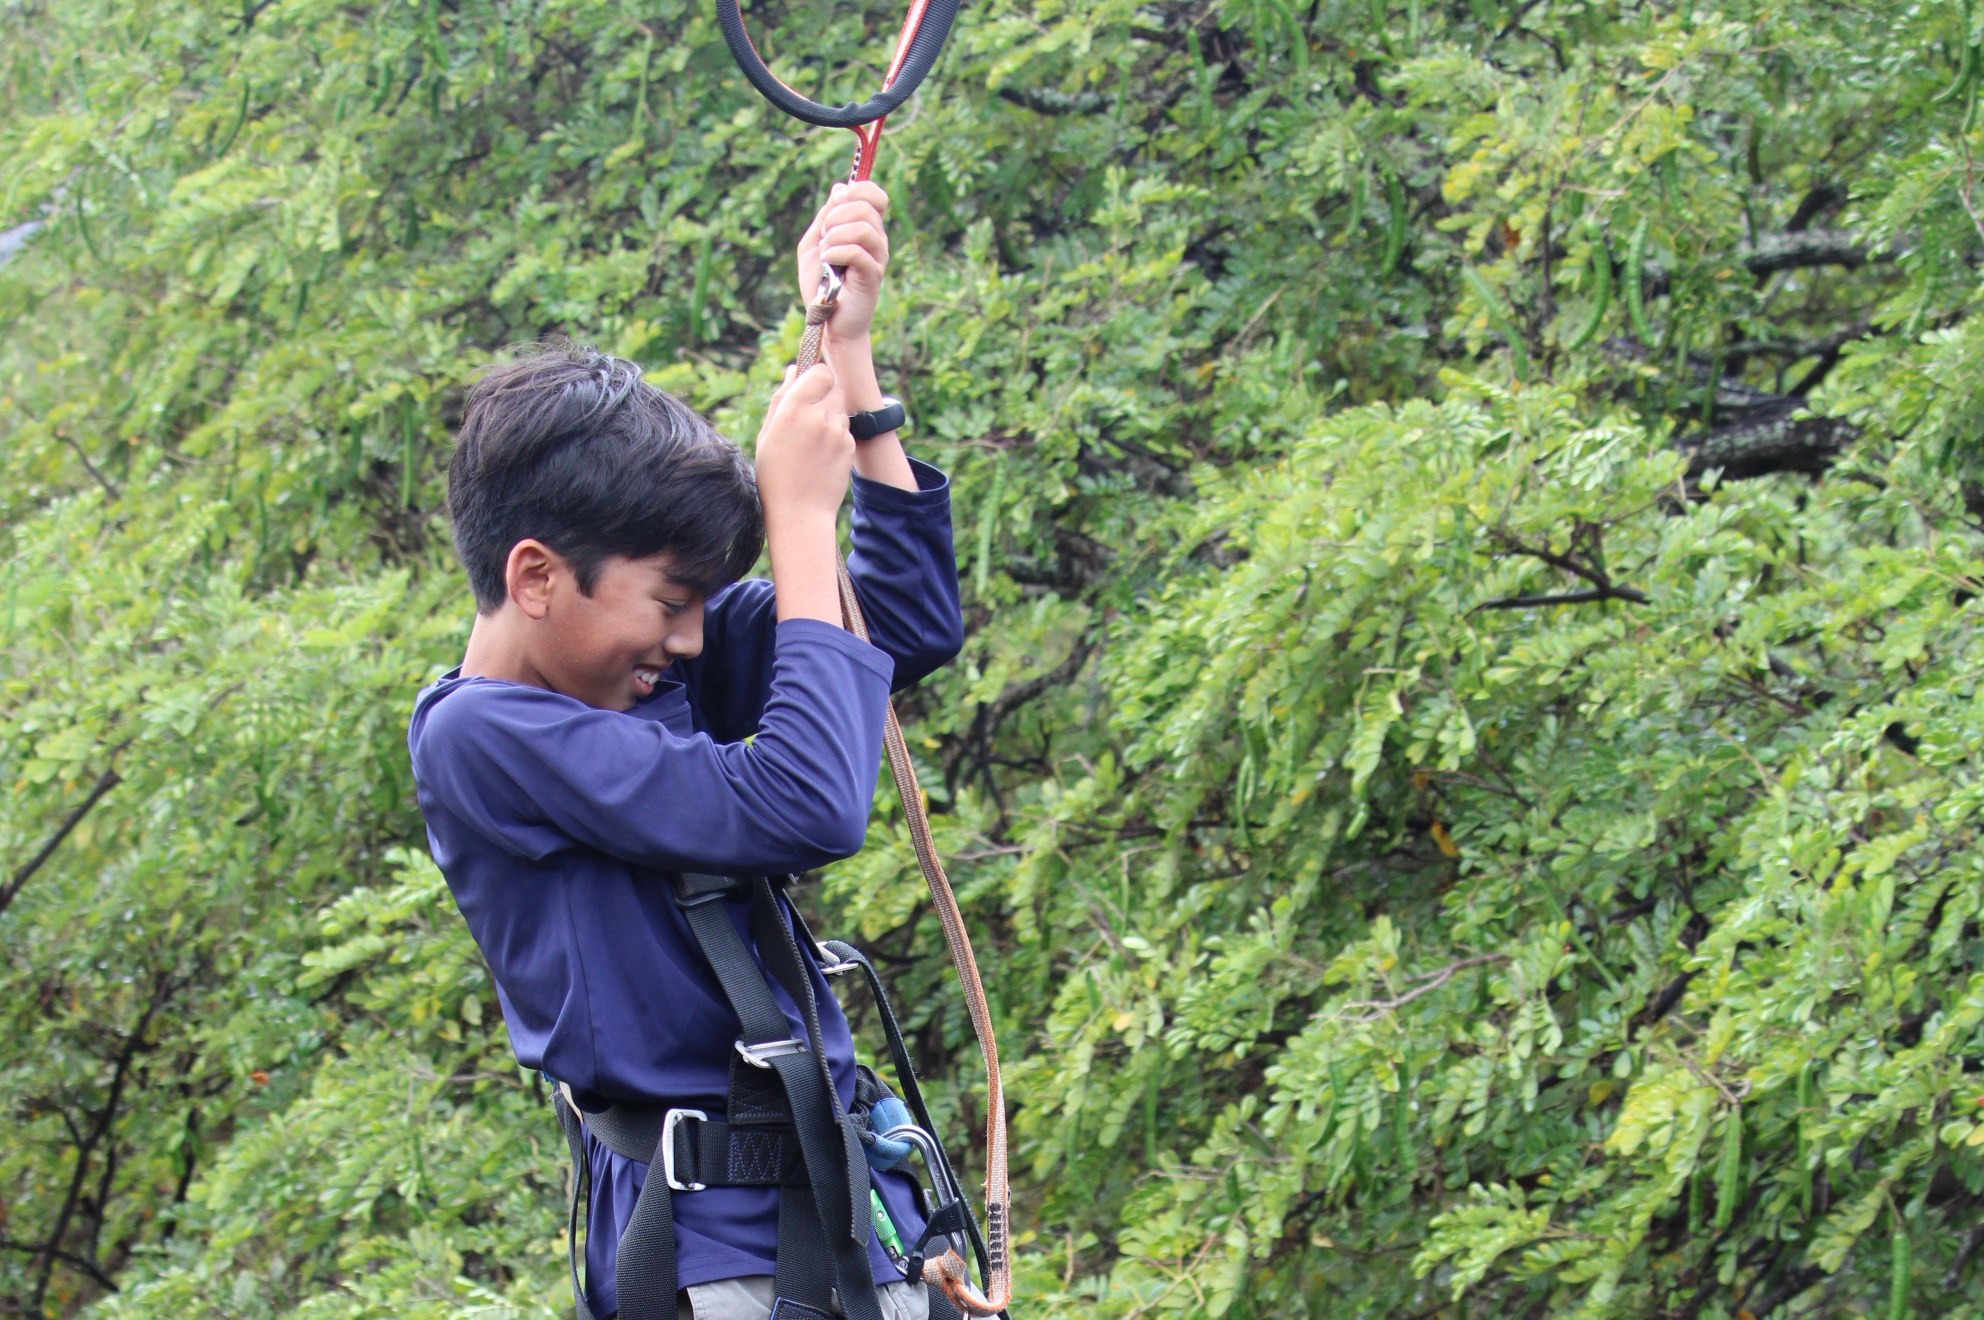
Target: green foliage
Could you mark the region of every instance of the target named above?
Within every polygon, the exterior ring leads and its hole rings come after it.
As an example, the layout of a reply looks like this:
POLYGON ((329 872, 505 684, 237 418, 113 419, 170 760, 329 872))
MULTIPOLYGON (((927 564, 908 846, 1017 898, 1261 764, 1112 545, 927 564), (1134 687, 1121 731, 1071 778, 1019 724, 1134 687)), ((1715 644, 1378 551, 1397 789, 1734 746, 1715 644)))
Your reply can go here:
MULTIPOLYGON (((896 266, 877 341, 925 453, 952 471, 972 640, 906 713, 1002 1025, 1025 1315, 1976 1315, 1984 1176, 1984 707, 1978 702, 1984 351, 1977 296, 1980 17, 1964 6, 1132 3, 990 3, 968 10, 933 80, 884 139, 896 266)), ((440 481, 463 386, 502 343, 564 331, 634 357, 735 435, 747 435, 799 333, 788 248, 849 144, 781 121, 733 73, 708 13, 581 0, 140 5, 0 6, 0 226, 43 225, 0 269, 0 542, 7 557, 0 1051, 0 1296, 21 1316, 545 1314, 564 1306, 562 1149, 532 1081, 514 1068, 487 976, 422 849, 402 734, 413 691, 458 658, 471 606, 448 551, 440 481)), ((972 1046, 896 811, 880 796, 867 850, 819 884, 820 923, 871 944, 891 970, 956 1147, 983 1108, 972 1046)), ((752 14, 781 75, 830 98, 866 89, 895 15, 766 11, 752 14)))

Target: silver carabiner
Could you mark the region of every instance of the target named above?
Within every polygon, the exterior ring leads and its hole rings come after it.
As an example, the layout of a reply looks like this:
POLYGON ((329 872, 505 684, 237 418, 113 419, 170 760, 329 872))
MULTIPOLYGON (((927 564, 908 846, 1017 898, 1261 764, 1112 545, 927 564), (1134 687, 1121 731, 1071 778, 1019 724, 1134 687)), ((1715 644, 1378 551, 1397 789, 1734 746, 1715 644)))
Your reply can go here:
POLYGON ((842 271, 823 259, 821 265, 821 277, 815 298, 815 305, 831 309, 836 305, 838 297, 843 287, 843 276, 842 271))
POLYGON ((958 1185, 933 1136, 925 1129, 913 1123, 896 1126, 876 1134, 879 1138, 909 1144, 922 1156, 937 1196, 942 1204, 962 1199, 962 1188, 958 1185))
MULTIPOLYGON (((963 1189, 958 1185, 933 1136, 920 1126, 910 1123, 896 1126, 876 1134, 882 1139, 907 1143, 921 1155, 930 1176, 937 1210, 964 1201, 963 1189)), ((967 1258, 968 1245, 965 1231, 937 1234, 938 1239, 962 1260, 967 1258)))

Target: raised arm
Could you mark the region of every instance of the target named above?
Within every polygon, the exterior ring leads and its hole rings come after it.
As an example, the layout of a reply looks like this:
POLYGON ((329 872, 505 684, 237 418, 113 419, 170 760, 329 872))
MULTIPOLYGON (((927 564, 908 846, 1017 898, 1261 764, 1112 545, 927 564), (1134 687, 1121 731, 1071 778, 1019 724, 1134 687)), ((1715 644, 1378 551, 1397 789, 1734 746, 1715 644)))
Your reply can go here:
MULTIPOLYGON (((874 644, 892 660, 896 691, 922 678, 955 656, 962 643, 962 621, 952 539, 948 483, 943 473, 923 463, 905 459, 921 489, 899 490, 856 475, 853 482, 852 548, 848 560, 874 644)), ((703 655, 680 665, 708 731, 721 741, 734 741, 756 731, 771 684, 775 596, 771 582, 749 579, 712 598, 705 610, 703 655)), ((833 550, 822 551, 822 563, 831 571, 833 550)))
MULTIPOLYGON (((896 687, 912 684, 956 655, 963 642, 947 480, 940 471, 909 459, 896 432, 890 430, 858 443, 854 459, 854 500, 849 567, 874 642, 894 659, 896 687)), ((796 256, 802 295, 810 289, 823 260, 844 269, 843 290, 823 334, 822 351, 850 413, 881 408, 884 396, 873 361, 870 328, 890 255, 884 222, 889 199, 879 186, 865 182, 837 185, 800 242, 796 256)))
MULTIPOLYGON (((874 642, 893 662, 897 689, 915 682, 957 655, 963 641, 947 479, 942 472, 908 458, 895 431, 865 440, 853 449, 853 508, 849 567, 874 642)), ((704 655, 681 666, 708 731, 720 740, 737 740, 756 730, 770 682, 769 641, 773 621, 801 612, 807 617, 838 620, 838 603, 823 600, 833 572, 833 546, 814 515, 785 519, 775 509, 781 486, 768 480, 766 442, 774 432, 769 416, 757 455, 776 587, 759 580, 740 583, 707 604, 704 655)), ((796 255, 801 299, 810 297, 823 258, 845 269, 844 284, 837 310, 824 332, 823 353, 841 409, 871 411, 883 402, 871 353, 870 326, 889 255, 883 221, 888 198, 876 184, 837 185, 798 244, 796 255)))
POLYGON ((561 694, 517 684, 471 683, 437 701, 414 748, 420 789, 498 844, 524 857, 542 858, 576 842, 635 864, 666 870, 713 870, 757 874, 809 869, 852 854, 861 847, 881 746, 882 711, 891 667, 883 655, 832 625, 802 617, 777 624, 772 676, 757 735, 748 745, 674 733, 660 723, 591 707, 561 694))

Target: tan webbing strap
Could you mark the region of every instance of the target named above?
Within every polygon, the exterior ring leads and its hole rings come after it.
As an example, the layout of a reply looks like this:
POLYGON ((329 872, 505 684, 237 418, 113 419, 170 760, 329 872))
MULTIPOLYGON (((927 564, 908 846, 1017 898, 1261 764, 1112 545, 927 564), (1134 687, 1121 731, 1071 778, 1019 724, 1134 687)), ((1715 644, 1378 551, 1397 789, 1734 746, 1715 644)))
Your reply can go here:
MULTIPOLYGON (((981 1052, 987 1078, 985 1247, 988 1275, 983 1293, 971 1284, 966 1262, 954 1248, 924 1264, 924 1278, 967 1316, 994 1316, 1008 1308, 1012 1296, 1009 1235, 1010 1202, 1004 1105, 996 1043, 988 1005, 962 914, 933 842, 924 798, 891 700, 886 711, 885 749, 924 879, 936 910, 981 1052)), ((801 373, 820 361, 823 329, 833 310, 831 294, 823 285, 823 295, 809 306, 797 364, 801 373)), ((837 568, 844 627, 865 642, 870 638, 843 556, 837 568)))

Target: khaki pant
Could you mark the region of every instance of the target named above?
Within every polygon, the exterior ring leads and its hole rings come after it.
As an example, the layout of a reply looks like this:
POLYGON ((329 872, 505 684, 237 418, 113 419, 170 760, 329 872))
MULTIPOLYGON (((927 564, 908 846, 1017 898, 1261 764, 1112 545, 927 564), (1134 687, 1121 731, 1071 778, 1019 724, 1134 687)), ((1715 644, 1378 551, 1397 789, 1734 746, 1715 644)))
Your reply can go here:
MULTIPOLYGON (((704 1284, 692 1285, 684 1293, 680 1309, 682 1320, 767 1320, 775 1299, 774 1278, 768 1275, 752 1275, 704 1284)), ((928 1320, 928 1294, 925 1284, 900 1282, 881 1285, 876 1292, 883 1320, 928 1320)))

